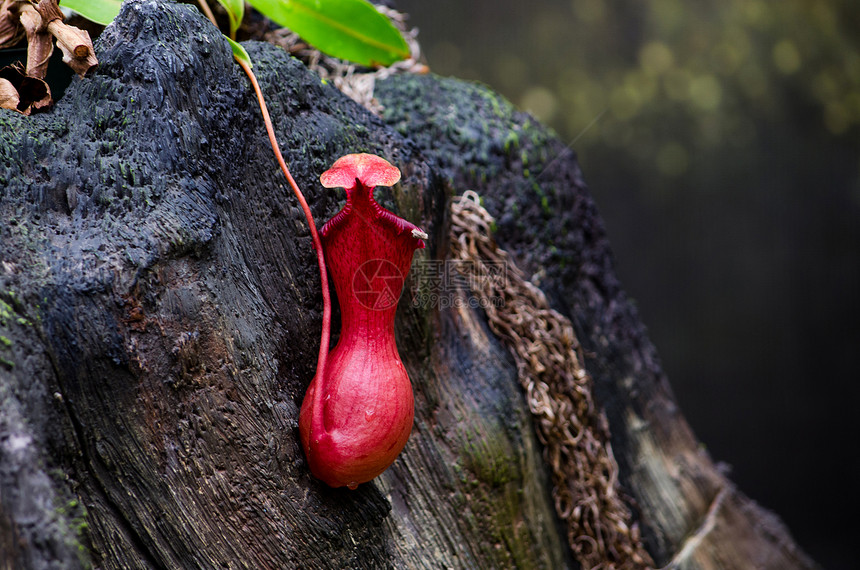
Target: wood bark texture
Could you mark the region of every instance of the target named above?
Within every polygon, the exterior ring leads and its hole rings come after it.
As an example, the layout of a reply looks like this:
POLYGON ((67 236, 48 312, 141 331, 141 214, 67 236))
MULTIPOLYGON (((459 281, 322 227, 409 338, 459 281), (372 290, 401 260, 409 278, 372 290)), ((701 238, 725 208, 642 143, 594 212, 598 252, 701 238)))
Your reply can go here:
POLYGON ((608 240, 572 153, 541 126, 487 89, 452 79, 395 75, 377 86, 383 117, 369 114, 273 45, 247 43, 287 160, 319 223, 335 214, 344 196, 320 187, 317 177, 340 156, 358 151, 379 154, 403 170, 403 180, 382 203, 429 232, 428 248, 418 256, 397 316, 398 345, 417 397, 415 426, 404 453, 382 477, 353 491, 330 489, 310 476, 299 444, 297 422, 301 399, 314 371, 321 316, 320 284, 305 220, 275 164, 253 95, 224 38, 193 7, 159 0, 130 0, 95 45, 101 67, 87 78, 76 79, 52 112, 30 117, 0 111, 0 568, 61 568, 576 568, 551 498, 550 480, 511 356, 490 331, 480 307, 446 306, 446 289, 427 276, 444 264, 448 244, 447 210, 450 194, 476 189, 497 221, 498 242, 538 281, 555 307, 573 321, 609 423, 623 490, 632 497, 648 550, 658 565, 676 568, 815 568, 777 518, 740 493, 700 447, 675 404, 651 343, 615 276, 608 240))

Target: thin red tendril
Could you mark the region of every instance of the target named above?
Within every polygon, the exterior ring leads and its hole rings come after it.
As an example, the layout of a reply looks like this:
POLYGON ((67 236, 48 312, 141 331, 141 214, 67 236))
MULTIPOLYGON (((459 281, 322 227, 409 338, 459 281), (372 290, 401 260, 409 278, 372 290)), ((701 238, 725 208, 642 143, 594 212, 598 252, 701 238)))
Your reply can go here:
MULTIPOLYGON (((248 64, 240 59, 235 58, 250 80, 256 94, 270 142, 277 161, 304 213, 309 227, 314 248, 316 252, 320 276, 323 300, 323 310, 321 339, 316 374, 321 376, 324 371, 329 350, 331 313, 331 303, 324 254, 320 238, 311 211, 303 194, 291 174, 284 160, 275 135, 271 120, 262 92, 255 76, 248 64)), ((321 400, 323 391, 317 388, 315 396, 321 400)), ((320 405, 317 409, 322 409, 320 405)))

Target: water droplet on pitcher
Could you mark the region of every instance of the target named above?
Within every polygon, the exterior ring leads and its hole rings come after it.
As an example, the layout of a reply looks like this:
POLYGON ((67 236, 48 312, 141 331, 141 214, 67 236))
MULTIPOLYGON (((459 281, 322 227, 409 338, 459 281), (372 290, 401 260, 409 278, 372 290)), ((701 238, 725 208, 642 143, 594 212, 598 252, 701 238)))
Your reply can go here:
POLYGON ((372 409, 367 409, 365 412, 365 417, 367 421, 371 421, 376 410, 372 409))
POLYGON ((348 489, 353 490, 357 489, 358 485, 358 483, 356 482, 351 482, 347 484, 348 489))

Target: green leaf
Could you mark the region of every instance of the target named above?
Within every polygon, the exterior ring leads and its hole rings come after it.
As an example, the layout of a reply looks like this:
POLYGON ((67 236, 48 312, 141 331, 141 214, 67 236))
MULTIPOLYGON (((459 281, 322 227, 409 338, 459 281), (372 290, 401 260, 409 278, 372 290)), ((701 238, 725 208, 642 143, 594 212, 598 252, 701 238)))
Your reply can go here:
POLYGON ((244 0, 217 0, 227 12, 230 20, 230 38, 235 39, 237 29, 238 29, 244 16, 244 0))
POLYGON ((246 62, 249 67, 252 67, 252 62, 249 55, 245 49, 238 43, 230 38, 226 38, 230 44, 234 57, 243 61, 246 62))
POLYGON ((374 6, 365 0, 248 0, 252 6, 279 25, 289 28, 318 49, 332 56, 369 66, 388 65, 409 57, 409 48, 401 34, 386 17, 379 13, 374 6))
POLYGON ((85 18, 97 23, 104 25, 109 24, 118 14, 123 0, 60 0, 60 6, 70 9, 78 13, 85 18))

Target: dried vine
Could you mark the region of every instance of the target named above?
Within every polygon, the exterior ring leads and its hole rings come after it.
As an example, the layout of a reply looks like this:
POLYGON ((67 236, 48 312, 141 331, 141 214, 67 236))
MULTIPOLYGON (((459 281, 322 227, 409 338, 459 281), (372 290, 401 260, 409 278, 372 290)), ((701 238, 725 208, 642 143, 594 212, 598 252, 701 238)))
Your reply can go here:
POLYGON ((582 352, 569 319, 551 309, 542 291, 528 281, 506 252, 495 243, 491 230, 493 219, 481 205, 475 192, 469 191, 454 200, 452 207, 452 258, 467 262, 456 265, 474 270, 468 281, 478 289, 472 293, 493 302, 483 303, 491 329, 507 345, 517 363, 519 380, 525 390, 530 411, 534 417, 545 460, 551 466, 555 509, 567 526, 568 541, 583 569, 635 569, 653 567, 653 562, 642 544, 640 533, 618 488, 618 467, 612 453, 606 416, 595 404, 592 394, 593 381, 583 366, 582 352), (507 268, 503 279, 479 277, 498 274, 488 269, 501 263, 507 268))

